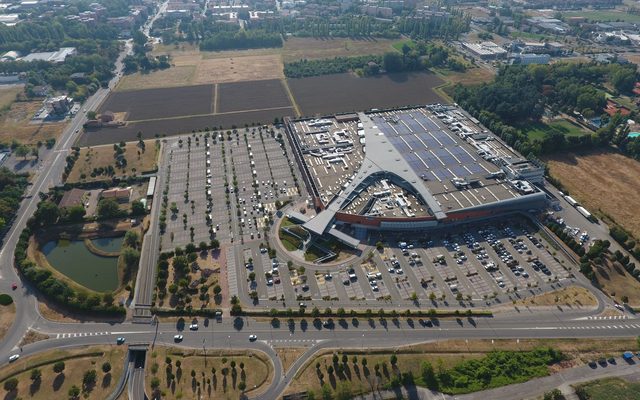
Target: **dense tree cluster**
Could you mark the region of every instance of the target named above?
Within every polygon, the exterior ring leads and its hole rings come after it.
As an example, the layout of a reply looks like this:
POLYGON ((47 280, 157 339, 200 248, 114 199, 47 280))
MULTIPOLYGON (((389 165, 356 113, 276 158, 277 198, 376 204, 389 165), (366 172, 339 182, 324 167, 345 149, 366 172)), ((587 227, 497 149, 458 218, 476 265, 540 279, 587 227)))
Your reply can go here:
POLYGON ((4 229, 7 223, 12 220, 18 208, 25 189, 28 184, 27 175, 21 174, 15 174, 5 167, 1 167, 0 170, 0 231, 4 229))
POLYGON ((123 61, 125 73, 143 72, 150 72, 159 69, 166 69, 170 67, 169 55, 151 56, 147 54, 147 37, 140 31, 135 31, 133 35, 134 48, 133 54, 127 55, 123 61))
POLYGON ((525 381, 535 377, 548 376, 548 366, 563 360, 564 356, 557 350, 547 347, 527 351, 520 352, 508 351, 495 351, 480 359, 474 359, 461 362, 450 369, 445 369, 441 365, 435 369, 426 361, 421 367, 421 383, 431 389, 453 394, 460 393, 468 393, 525 381))
POLYGON ((341 73, 352 71, 361 70, 363 75, 373 75, 377 73, 382 62, 382 56, 360 56, 356 57, 338 57, 327 59, 309 60, 305 59, 284 64, 284 73, 286 77, 293 78, 297 78, 330 74, 341 73))
POLYGON ((539 154, 571 148, 607 144, 616 137, 616 129, 623 120, 618 116, 610 119, 605 113, 604 120, 610 123, 602 128, 594 135, 566 136, 560 131, 551 129, 542 140, 531 140, 518 128, 528 123, 539 121, 545 110, 561 111, 571 115, 575 112, 580 113, 586 118, 601 114, 606 102, 605 91, 599 87, 608 82, 612 82, 614 76, 632 74, 635 78, 635 67, 616 64, 576 63, 558 63, 551 65, 509 66, 502 67, 494 81, 471 87, 456 86, 453 95, 455 100, 471 113, 477 116, 479 120, 511 145, 524 154, 534 153, 539 154))
POLYGON ((44 19, 37 22, 26 22, 11 27, 0 25, 0 51, 16 50, 24 54, 36 51, 54 51, 61 47, 76 47, 78 55, 68 58, 64 63, 56 64, 44 61, 25 62, 21 61, 11 61, 0 63, 0 73, 27 73, 26 94, 33 95, 33 86, 49 84, 56 90, 65 90, 74 98, 81 101, 111 79, 113 62, 118 54, 117 30, 111 26, 102 23, 84 24, 59 17, 52 19, 44 19), (73 73, 84 73, 83 77, 75 81, 70 78, 73 73))
POLYGON ((374 55, 351 57, 336 57, 329 59, 306 60, 305 59, 285 64, 284 69, 285 76, 292 78, 297 78, 355 71, 360 75, 367 76, 378 74, 382 68, 385 72, 419 71, 432 67, 445 67, 453 70, 460 71, 465 69, 465 65, 453 58, 449 58, 449 52, 445 47, 421 41, 417 43, 411 42, 403 44, 399 52, 388 52, 382 56, 374 55))
POLYGON ((213 51, 239 49, 263 48, 270 47, 281 47, 283 43, 281 35, 275 33, 271 33, 261 30, 242 30, 237 32, 220 32, 205 38, 200 44, 200 50, 213 51))

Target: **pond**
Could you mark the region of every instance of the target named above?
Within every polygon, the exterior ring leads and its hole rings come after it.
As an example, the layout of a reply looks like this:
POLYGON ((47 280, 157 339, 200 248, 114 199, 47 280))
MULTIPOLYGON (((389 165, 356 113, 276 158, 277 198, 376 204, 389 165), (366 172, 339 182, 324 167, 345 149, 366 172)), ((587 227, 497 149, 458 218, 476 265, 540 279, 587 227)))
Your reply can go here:
POLYGON ((91 240, 92 244, 98 249, 106 252, 113 253, 119 252, 122 246, 123 241, 124 237, 120 236, 121 237, 106 237, 94 239, 91 240))
MULTIPOLYGON (((119 286, 117 266, 118 257, 104 257, 96 255, 90 252, 82 240, 61 240, 48 241, 41 249, 51 266, 72 280, 89 289, 102 292, 113 291, 119 286)), ((122 242, 122 238, 100 238, 92 241, 95 246, 106 251, 113 252, 118 251, 122 242)))

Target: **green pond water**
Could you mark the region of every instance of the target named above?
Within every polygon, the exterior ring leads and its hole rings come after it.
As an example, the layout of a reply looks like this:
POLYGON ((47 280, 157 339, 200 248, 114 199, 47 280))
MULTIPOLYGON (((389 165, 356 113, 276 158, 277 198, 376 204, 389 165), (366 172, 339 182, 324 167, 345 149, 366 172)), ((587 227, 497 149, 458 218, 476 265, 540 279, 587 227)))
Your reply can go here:
MULTIPOLYGON (((102 292, 115 290, 119 285, 117 267, 117 257, 104 257, 93 254, 87 248, 82 240, 57 240, 48 242, 43 246, 41 250, 51 265, 55 269, 86 288, 102 292)), ((117 238, 101 238, 92 240, 93 245, 102 250, 109 252, 119 251, 124 237, 117 238)))

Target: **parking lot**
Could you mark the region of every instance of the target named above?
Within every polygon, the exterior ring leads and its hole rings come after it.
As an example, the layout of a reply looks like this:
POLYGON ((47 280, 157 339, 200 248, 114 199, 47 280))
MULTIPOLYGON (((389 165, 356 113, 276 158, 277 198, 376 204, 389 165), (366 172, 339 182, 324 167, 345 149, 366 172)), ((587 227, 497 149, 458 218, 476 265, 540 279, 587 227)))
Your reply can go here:
POLYGON ((243 243, 253 240, 261 240, 278 202, 290 201, 300 194, 295 183, 285 149, 276 138, 276 133, 267 128, 256 127, 232 131, 204 134, 196 134, 175 139, 167 144, 164 158, 170 165, 167 193, 166 227, 162 236, 162 248, 167 249, 192 243, 197 244, 215 239, 222 243, 243 243))
POLYGON ((281 300, 283 295, 287 300, 331 301, 335 304, 355 306, 379 306, 384 303, 397 303, 404 306, 411 301, 433 304, 463 302, 481 305, 495 297, 533 290, 546 290, 549 283, 568 277, 570 273, 559 263, 560 255, 551 255, 544 240, 524 219, 513 219, 438 232, 430 232, 408 241, 403 234, 383 234, 381 238, 384 245, 383 251, 374 251, 360 264, 327 268, 319 267, 304 271, 294 265, 289 268, 256 248, 252 254, 253 262, 251 269, 257 278, 250 291, 256 291, 259 300, 281 300))

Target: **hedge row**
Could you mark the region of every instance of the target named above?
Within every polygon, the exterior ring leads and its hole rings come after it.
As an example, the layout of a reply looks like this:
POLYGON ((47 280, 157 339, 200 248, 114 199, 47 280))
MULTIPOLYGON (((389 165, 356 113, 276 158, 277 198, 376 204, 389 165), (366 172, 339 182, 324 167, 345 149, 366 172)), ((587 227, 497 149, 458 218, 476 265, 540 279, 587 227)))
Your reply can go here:
POLYGON ((14 259, 15 265, 23 277, 30 282, 50 300, 59 305, 75 311, 97 313, 105 316, 124 317, 127 312, 123 306, 101 304, 101 298, 96 294, 87 296, 84 292, 81 293, 72 288, 66 283, 56 278, 51 271, 40 267, 27 258, 27 249, 31 232, 29 228, 25 228, 22 232, 16 246, 14 259))
POLYGON ((551 222, 547 222, 546 226, 570 248, 577 254, 582 257, 585 253, 585 249, 571 236, 565 232, 563 227, 556 223, 551 222))

